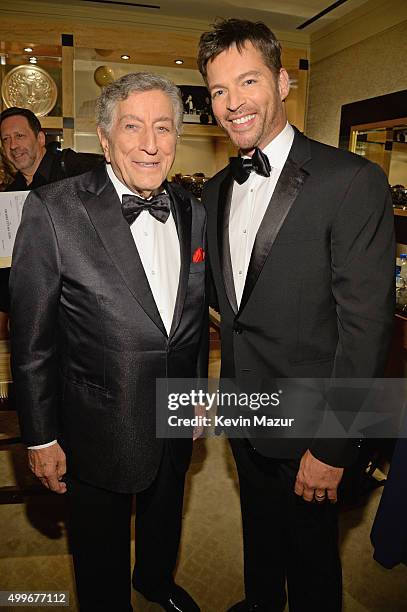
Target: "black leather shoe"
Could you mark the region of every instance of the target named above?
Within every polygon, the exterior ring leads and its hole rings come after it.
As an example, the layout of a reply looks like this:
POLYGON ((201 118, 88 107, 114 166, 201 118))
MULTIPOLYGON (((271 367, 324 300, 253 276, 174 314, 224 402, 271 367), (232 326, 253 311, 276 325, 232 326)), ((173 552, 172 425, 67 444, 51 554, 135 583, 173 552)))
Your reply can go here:
POLYGON ((133 579, 133 587, 144 596, 147 600, 158 604, 167 612, 200 612, 200 608, 189 594, 183 588, 178 585, 174 584, 167 593, 163 594, 159 593, 155 594, 150 592, 145 592, 136 585, 133 579))
MULTIPOLYGON (((227 612, 273 612, 278 609, 271 607, 268 605, 260 604, 248 602, 246 599, 242 601, 237 603, 230 608, 229 608, 227 612)), ((284 608, 278 608, 279 611, 283 612, 284 608)))

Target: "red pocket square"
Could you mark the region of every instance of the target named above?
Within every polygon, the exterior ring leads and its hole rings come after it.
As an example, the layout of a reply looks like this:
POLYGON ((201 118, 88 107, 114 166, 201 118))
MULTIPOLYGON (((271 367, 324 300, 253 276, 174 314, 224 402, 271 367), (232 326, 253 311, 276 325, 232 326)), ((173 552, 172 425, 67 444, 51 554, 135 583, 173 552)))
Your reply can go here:
POLYGON ((204 261, 205 259, 205 252, 202 247, 198 247, 193 254, 192 258, 192 262, 194 263, 198 263, 204 261))

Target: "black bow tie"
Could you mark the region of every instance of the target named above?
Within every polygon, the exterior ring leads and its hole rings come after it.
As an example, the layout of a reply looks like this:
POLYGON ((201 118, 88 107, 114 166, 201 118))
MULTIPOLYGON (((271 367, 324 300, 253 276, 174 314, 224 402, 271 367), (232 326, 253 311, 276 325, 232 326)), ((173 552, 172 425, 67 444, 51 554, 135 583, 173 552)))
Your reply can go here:
POLYGON ((269 177, 271 169, 270 163, 266 154, 261 151, 257 146, 251 158, 233 157, 230 158, 230 169, 234 178, 239 184, 243 184, 249 177, 251 172, 253 171, 262 176, 269 177))
POLYGON ((143 210, 147 210, 153 217, 162 223, 166 222, 170 213, 170 200, 169 195, 163 192, 155 196, 148 200, 146 200, 136 195, 128 194, 124 194, 122 197, 122 213, 127 222, 131 225, 143 210))

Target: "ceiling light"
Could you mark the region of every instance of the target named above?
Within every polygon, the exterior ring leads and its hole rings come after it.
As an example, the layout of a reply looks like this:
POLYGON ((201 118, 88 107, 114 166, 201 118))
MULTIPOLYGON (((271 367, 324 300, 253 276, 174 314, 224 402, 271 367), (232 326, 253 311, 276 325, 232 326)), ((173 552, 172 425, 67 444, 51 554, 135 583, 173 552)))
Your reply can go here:
POLYGON ((25 52, 29 53, 33 51, 33 48, 29 47, 25 47, 24 50, 25 52))
POLYGON ((130 58, 130 56, 126 54, 122 54, 124 55, 121 55, 121 59, 125 60, 129 60, 130 58))
POLYGON ((182 65, 184 62, 184 60, 180 59, 176 59, 175 62, 178 65, 182 65))
POLYGON ((33 56, 29 58, 29 62, 33 64, 36 64, 37 62, 37 58, 33 56))

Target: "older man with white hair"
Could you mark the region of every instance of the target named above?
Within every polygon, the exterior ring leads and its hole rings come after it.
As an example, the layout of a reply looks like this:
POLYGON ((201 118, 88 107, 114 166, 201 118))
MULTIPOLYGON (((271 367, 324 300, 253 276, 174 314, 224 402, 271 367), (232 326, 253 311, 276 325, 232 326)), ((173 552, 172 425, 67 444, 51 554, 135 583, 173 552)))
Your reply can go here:
POLYGON ((182 101, 177 87, 165 78, 147 72, 126 75, 104 89, 97 103, 97 127, 106 163, 89 173, 37 189, 28 196, 15 246, 11 276, 11 308, 13 369, 22 435, 28 446, 30 467, 46 487, 58 493, 67 493, 70 516, 70 532, 80 610, 127 612, 132 609, 130 597, 130 525, 132 495, 136 493, 136 565, 132 579, 134 587, 148 599, 159 603, 166 610, 199 611, 191 596, 174 582, 173 575, 180 537, 184 480, 191 454, 192 440, 159 440, 155 434, 155 380, 160 377, 195 377, 201 345, 205 343, 205 314, 204 209, 188 192, 166 180, 175 156, 176 144, 182 121, 182 101))

